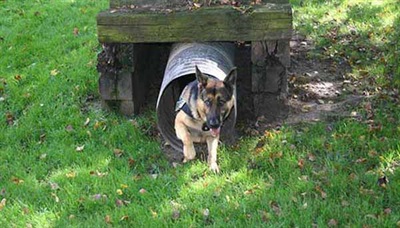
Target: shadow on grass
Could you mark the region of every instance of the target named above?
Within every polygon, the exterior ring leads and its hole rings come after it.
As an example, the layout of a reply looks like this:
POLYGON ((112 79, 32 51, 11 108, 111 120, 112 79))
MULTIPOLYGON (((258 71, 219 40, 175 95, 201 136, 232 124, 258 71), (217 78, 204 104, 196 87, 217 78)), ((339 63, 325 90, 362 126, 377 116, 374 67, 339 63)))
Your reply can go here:
MULTIPOLYGON (((341 61, 347 62, 355 69, 353 75, 359 79, 366 79, 370 81, 372 85, 371 87, 388 86, 393 85, 393 77, 397 83, 399 77, 398 56, 399 49, 398 38, 399 36, 397 27, 399 23, 399 9, 398 5, 391 1, 379 2, 368 2, 352 3, 345 1, 305 1, 301 3, 294 1, 295 8, 300 9, 299 5, 304 5, 308 7, 311 12, 315 12, 309 17, 313 19, 308 22, 300 22, 305 24, 297 29, 305 29, 314 36, 317 48, 316 52, 319 57, 326 58, 331 58, 341 61), (315 27, 310 27, 311 23, 315 27)), ((374 88, 367 88, 371 90, 374 88)))

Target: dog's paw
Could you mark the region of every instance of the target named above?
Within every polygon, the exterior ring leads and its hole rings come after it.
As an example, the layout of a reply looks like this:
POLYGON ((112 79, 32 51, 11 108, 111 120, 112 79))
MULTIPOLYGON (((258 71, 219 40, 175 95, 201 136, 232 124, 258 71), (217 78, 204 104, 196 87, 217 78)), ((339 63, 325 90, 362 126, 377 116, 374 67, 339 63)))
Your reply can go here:
POLYGON ((209 166, 210 170, 214 172, 215 173, 219 173, 220 171, 219 172, 219 168, 217 164, 218 163, 211 163, 209 166))
POLYGON ((195 153, 194 155, 186 156, 184 156, 183 163, 189 162, 190 161, 194 159, 195 157, 195 153))
POLYGON ((191 160, 195 159, 196 153, 193 149, 185 149, 184 147, 184 156, 183 163, 185 163, 191 160))

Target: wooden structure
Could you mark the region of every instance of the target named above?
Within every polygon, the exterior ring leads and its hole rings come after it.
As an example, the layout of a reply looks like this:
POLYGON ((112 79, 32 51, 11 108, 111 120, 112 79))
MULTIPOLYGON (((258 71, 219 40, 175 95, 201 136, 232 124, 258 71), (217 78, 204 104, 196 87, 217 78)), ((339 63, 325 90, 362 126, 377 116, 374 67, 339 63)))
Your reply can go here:
POLYGON ((264 115, 271 120, 284 117, 287 113, 287 108, 285 104, 286 86, 286 74, 285 67, 290 65, 289 45, 292 29, 292 10, 287 0, 259 0, 235 1, 242 3, 238 6, 218 4, 218 1, 202 0, 193 5, 188 5, 189 1, 183 0, 110 0, 110 9, 99 14, 97 18, 99 40, 103 45, 103 52, 98 55, 98 70, 101 74, 99 82, 100 92, 105 105, 109 107, 114 105, 124 114, 139 114, 141 105, 145 102, 145 95, 149 82, 149 76, 161 74, 157 70, 161 64, 165 68, 166 60, 160 57, 173 42, 201 42, 222 41, 246 43, 250 47, 248 53, 251 62, 249 71, 243 71, 239 83, 249 84, 244 86, 238 86, 238 101, 240 106, 241 94, 247 97, 242 102, 247 108, 246 112, 251 112, 256 116, 264 115), (209 7, 209 2, 214 2, 209 7))

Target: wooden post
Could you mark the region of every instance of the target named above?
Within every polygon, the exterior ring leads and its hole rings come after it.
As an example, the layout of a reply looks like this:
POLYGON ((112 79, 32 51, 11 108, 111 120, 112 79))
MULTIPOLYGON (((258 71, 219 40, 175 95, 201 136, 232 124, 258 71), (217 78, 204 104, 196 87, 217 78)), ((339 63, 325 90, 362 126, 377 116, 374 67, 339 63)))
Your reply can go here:
POLYGON ((103 105, 108 109, 118 109, 118 111, 125 115, 130 115, 139 111, 138 106, 134 104, 133 93, 133 84, 132 77, 134 73, 135 58, 134 57, 134 44, 103 44, 103 51, 98 56, 98 63, 97 68, 100 73, 99 86, 100 93, 103 101, 103 105))
POLYGON ((264 116, 269 121, 273 121, 286 118, 288 112, 288 107, 286 103, 287 89, 287 78, 285 65, 289 64, 288 48, 284 46, 289 44, 288 42, 280 41, 257 41, 252 42, 251 55, 252 69, 251 88, 253 99, 254 112, 256 116, 264 116))

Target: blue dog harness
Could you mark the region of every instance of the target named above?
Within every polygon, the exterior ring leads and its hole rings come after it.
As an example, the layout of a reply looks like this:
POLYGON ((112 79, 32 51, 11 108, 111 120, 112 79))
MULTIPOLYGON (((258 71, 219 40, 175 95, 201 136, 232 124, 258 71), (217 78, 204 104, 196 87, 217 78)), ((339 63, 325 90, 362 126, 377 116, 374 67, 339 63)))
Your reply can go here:
MULTIPOLYGON (((193 119, 195 119, 189 106, 186 102, 182 97, 180 97, 176 104, 175 112, 176 110, 177 112, 181 110, 186 114, 193 119)), ((205 131, 209 131, 210 129, 205 122, 204 124, 203 122, 202 130, 205 131)))

